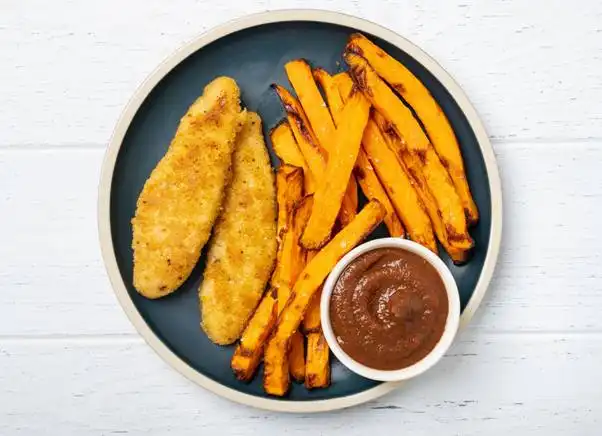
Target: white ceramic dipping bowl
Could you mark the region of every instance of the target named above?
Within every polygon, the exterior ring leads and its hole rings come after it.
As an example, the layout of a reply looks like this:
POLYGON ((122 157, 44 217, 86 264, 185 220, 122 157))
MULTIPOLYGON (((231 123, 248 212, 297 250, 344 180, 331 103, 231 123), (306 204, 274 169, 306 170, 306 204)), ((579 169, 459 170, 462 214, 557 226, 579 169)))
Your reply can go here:
POLYGON ((460 305, 459 294, 456 283, 450 271, 441 259, 428 249, 412 241, 400 238, 391 237, 369 241, 358 246, 342 258, 334 268, 324 283, 321 299, 321 321, 324 334, 330 348, 339 361, 351 370, 360 375, 367 378, 380 381, 399 381, 411 379, 423 373, 435 365, 443 356, 452 344, 459 326, 460 312, 460 305), (393 248, 405 250, 419 255, 433 266, 441 278, 447 293, 448 301, 448 314, 444 328, 443 334, 433 349, 422 359, 411 365, 401 369, 391 370, 375 369, 364 365, 351 358, 340 346, 333 331, 330 318, 330 303, 333 290, 340 275, 353 260, 370 251, 382 248, 393 248))

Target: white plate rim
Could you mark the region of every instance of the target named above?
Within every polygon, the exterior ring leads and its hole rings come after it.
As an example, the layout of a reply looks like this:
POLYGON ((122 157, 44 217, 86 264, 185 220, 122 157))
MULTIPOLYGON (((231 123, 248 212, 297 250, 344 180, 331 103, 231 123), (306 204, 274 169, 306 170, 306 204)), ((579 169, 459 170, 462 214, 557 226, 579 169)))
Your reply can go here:
POLYGON ((367 402, 383 396, 400 386, 400 382, 386 382, 360 393, 338 398, 322 400, 292 401, 259 397, 241 392, 221 384, 200 373, 186 363, 167 347, 153 332, 137 310, 128 293, 119 271, 113 245, 110 218, 110 196, 113 174, 119 150, 131 121, 143 102, 155 86, 177 65, 190 55, 208 44, 237 31, 266 24, 291 21, 307 21, 341 25, 374 35, 405 51, 436 77, 451 95, 465 115, 474 133, 482 153, 488 176, 491 199, 491 226, 489 246, 481 273, 471 297, 461 316, 460 329, 466 326, 482 301, 492 277, 500 250, 502 231, 502 197, 501 184, 496 159, 488 135, 476 111, 461 88, 439 64, 421 49, 402 36, 374 22, 342 13, 315 9, 288 9, 256 13, 238 18, 216 27, 196 37, 175 51, 158 66, 138 88, 125 107, 117 123, 106 151, 101 171, 98 196, 98 229, 102 255, 111 284, 120 304, 137 331, 156 353, 171 366, 187 378, 206 389, 229 400, 253 407, 271 411, 305 413, 330 411, 349 407, 367 402))

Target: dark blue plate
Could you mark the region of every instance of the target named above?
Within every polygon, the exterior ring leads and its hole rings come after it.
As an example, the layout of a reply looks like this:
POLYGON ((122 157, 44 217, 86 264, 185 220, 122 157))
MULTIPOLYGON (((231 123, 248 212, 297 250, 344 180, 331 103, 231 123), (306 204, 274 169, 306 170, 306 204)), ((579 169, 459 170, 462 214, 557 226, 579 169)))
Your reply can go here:
MULTIPOLYGON (((291 59, 302 58, 335 74, 345 68, 341 55, 348 36, 359 30, 404 64, 423 81, 449 118, 461 146, 470 185, 481 215, 478 225, 470 231, 477 245, 472 258, 466 265, 459 267, 443 256, 458 283, 465 322, 476 308, 489 281, 497 255, 501 230, 501 200, 497 170, 488 140, 474 111, 460 90, 444 71, 418 49, 402 38, 371 23, 337 14, 314 11, 284 11, 253 16, 222 27, 183 48, 159 68, 140 89, 122 116, 109 149, 103 171, 100 196, 100 218, 101 242, 110 277, 122 304, 139 331, 163 357, 195 381, 229 398, 261 407, 283 410, 322 410, 342 407, 364 401, 390 390, 394 386, 365 379, 351 372, 335 360, 332 364, 332 384, 329 388, 310 391, 294 382, 289 395, 282 399, 259 400, 265 396, 261 372, 248 384, 237 381, 230 368, 233 347, 215 346, 199 328, 198 290, 205 261, 204 256, 182 288, 166 298, 151 301, 139 295, 132 286, 131 218, 134 214, 136 201, 145 181, 166 150, 182 116, 208 83, 217 76, 231 76, 241 86, 243 105, 261 115, 265 134, 284 117, 279 100, 269 85, 277 83, 290 87, 284 72, 284 64, 291 59)), ((386 236, 386 229, 381 226, 370 238, 386 236)), ((268 141, 273 164, 278 165, 268 141)))

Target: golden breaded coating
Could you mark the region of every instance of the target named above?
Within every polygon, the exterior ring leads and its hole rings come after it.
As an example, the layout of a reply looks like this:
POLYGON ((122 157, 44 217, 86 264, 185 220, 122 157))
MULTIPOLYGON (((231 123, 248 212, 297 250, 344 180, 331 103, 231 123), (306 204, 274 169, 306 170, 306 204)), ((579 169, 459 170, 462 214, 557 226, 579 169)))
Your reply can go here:
POLYGON ((146 182, 138 199, 135 216, 132 220, 134 261, 133 282, 138 292, 148 298, 159 298, 176 290, 188 277, 199 259, 201 252, 209 237, 224 197, 225 187, 229 179, 233 153, 236 143, 236 137, 245 122, 246 114, 240 107, 240 91, 233 78, 219 77, 206 86, 202 96, 195 101, 181 120, 167 152, 154 169, 146 182))
POLYGON ((257 114, 249 112, 246 124, 240 134, 233 160, 233 176, 232 183, 227 192, 222 213, 218 219, 208 254, 208 260, 200 290, 202 327, 212 341, 221 345, 227 345, 239 338, 248 320, 258 304, 274 266, 277 246, 276 237, 276 202, 275 181, 261 129, 261 120, 257 114))

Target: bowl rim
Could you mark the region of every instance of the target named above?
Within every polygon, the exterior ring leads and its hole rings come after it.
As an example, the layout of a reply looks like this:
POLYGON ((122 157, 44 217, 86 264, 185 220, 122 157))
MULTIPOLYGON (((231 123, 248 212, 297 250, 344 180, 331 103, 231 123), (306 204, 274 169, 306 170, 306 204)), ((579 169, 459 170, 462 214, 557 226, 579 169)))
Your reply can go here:
POLYGON ((421 245, 410 240, 397 237, 387 237, 368 241, 356 247, 339 260, 327 278, 323 287, 320 305, 320 314, 323 333, 330 348, 340 362, 354 372, 364 377, 379 381, 405 381, 420 375, 427 371, 437 363, 445 354, 452 344, 459 327, 460 311, 460 300, 457 285, 451 272, 442 260, 435 254, 421 245), (413 253, 425 260, 433 267, 443 282, 448 302, 448 314, 444 327, 443 333, 431 351, 420 360, 409 366, 394 370, 381 370, 370 367, 359 362, 348 354, 340 345, 337 340, 332 326, 330 314, 330 305, 333 291, 340 276, 350 263, 363 255, 380 248, 396 248, 413 253))
POLYGON ((172 351, 154 333, 138 311, 129 295, 119 270, 113 244, 110 217, 110 204, 113 174, 119 151, 128 128, 141 105, 156 85, 176 66, 192 54, 218 39, 239 31, 261 25, 284 22, 313 22, 340 25, 373 35, 386 41, 404 51, 431 73, 446 89, 464 114, 479 144, 488 177, 491 199, 491 225, 488 248, 482 270, 472 295, 461 316, 460 329, 467 325, 483 298, 492 277, 499 254, 502 234, 502 197, 501 184, 495 155, 486 131, 475 109, 462 89, 449 74, 432 58, 417 46, 397 33, 371 21, 343 13, 316 9, 285 9, 256 13, 236 18, 199 35, 173 52, 141 83, 124 108, 117 122, 106 151, 102 165, 98 191, 98 230, 102 256, 111 285, 122 308, 132 324, 147 343, 164 361, 190 380, 213 393, 232 401, 257 408, 273 411, 303 413, 331 411, 358 405, 385 395, 400 386, 400 382, 385 382, 359 393, 330 399, 298 401, 264 398, 241 392, 217 382, 195 370, 172 351))

